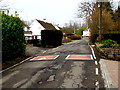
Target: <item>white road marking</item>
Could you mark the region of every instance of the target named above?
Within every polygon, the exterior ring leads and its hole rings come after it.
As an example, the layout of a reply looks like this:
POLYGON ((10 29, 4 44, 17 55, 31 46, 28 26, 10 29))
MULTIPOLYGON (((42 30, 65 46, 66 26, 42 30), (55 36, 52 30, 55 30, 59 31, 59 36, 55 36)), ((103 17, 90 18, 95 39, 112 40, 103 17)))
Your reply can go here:
POLYGON ((95 86, 98 86, 99 82, 98 84, 98 80, 95 84, 95 86))
POLYGON ((95 64, 98 65, 98 63, 99 62, 95 61, 95 64))
POLYGON ((91 55, 90 55, 92 60, 93 60, 93 56, 91 55))
POLYGON ((54 59, 58 58, 59 56, 58 54, 54 59))
POLYGON ((95 90, 99 90, 99 84, 98 80, 95 84, 96 87, 95 90))
POLYGON ((89 44, 88 42, 88 44, 90 47, 91 48, 94 59, 96 59, 96 57, 93 49, 89 44))
POLYGON ((68 59, 70 55, 69 55, 64 59, 68 59))
POLYGON ((96 75, 98 75, 98 68, 96 68, 96 75))

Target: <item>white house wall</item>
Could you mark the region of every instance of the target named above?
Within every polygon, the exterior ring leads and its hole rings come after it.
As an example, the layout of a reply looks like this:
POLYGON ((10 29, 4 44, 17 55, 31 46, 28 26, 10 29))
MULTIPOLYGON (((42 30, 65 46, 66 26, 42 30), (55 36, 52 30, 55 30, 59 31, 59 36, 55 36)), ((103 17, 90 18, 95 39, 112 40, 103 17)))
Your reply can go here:
POLYGON ((38 21, 34 20, 34 22, 30 25, 30 29, 28 30, 32 31, 32 35, 35 36, 41 36, 41 30, 44 30, 45 29, 38 21))
POLYGON ((83 31, 83 36, 90 36, 90 33, 88 29, 87 31, 83 31))

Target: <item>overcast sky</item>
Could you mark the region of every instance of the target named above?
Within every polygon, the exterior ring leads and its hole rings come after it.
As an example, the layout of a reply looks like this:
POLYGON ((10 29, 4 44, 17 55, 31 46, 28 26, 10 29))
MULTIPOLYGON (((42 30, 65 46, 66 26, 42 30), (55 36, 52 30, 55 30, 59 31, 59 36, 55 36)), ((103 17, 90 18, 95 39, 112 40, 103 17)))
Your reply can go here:
MULTIPOLYGON (((43 20, 45 17, 46 21, 58 24, 63 27, 64 23, 68 23, 70 20, 74 20, 74 21, 78 20, 76 13, 77 13, 79 3, 82 2, 86 1, 84 0, 3 0, 0 4, 1 5, 8 5, 8 6, 10 9, 10 11, 18 11, 20 17, 24 19, 25 20, 32 20, 36 19, 43 20)), ((120 0, 114 0, 114 2, 118 2, 120 0)))

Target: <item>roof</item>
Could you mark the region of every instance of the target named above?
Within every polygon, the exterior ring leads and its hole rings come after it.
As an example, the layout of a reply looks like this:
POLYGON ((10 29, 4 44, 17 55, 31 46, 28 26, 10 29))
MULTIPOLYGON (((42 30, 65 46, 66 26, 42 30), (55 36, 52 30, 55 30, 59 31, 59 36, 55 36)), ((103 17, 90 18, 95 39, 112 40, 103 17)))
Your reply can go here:
POLYGON ((50 23, 45 22, 40 20, 36 20, 47 30, 56 30, 56 28, 50 23))
POLYGON ((58 26, 58 27, 61 31, 62 28, 58 26))

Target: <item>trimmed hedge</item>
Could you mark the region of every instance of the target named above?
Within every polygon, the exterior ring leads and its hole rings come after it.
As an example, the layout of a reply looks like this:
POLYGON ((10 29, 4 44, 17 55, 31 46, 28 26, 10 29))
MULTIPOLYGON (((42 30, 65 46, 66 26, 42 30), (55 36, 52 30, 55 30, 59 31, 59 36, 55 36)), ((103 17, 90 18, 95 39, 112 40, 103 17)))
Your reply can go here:
MULTIPOLYGON (((120 37, 120 34, 102 34, 103 38, 103 40, 111 39, 112 40, 117 41, 118 44, 120 44, 120 39, 119 41, 120 37)), ((93 44, 94 43, 96 42, 99 35, 97 34, 93 34, 95 35, 91 35, 90 40, 93 44)))
POLYGON ((75 35, 71 35, 73 36, 68 36, 68 38, 70 38, 72 40, 80 40, 81 38, 81 36, 75 35))
POLYGON ((118 44, 120 44, 120 34, 103 34, 104 39, 110 39, 116 41, 117 41, 118 44))
POLYGON ((2 14, 2 24, 1 22, 2 26, 2 56, 3 62, 6 60, 13 58, 15 58, 24 54, 26 45, 25 42, 24 33, 23 26, 24 28, 23 23, 18 17, 9 16, 3 13, 2 14))
POLYGON ((42 46, 46 47, 47 46, 51 46, 55 47, 61 45, 62 43, 63 33, 61 31, 57 30, 42 30, 41 33, 41 37, 42 43, 41 41, 42 46))

